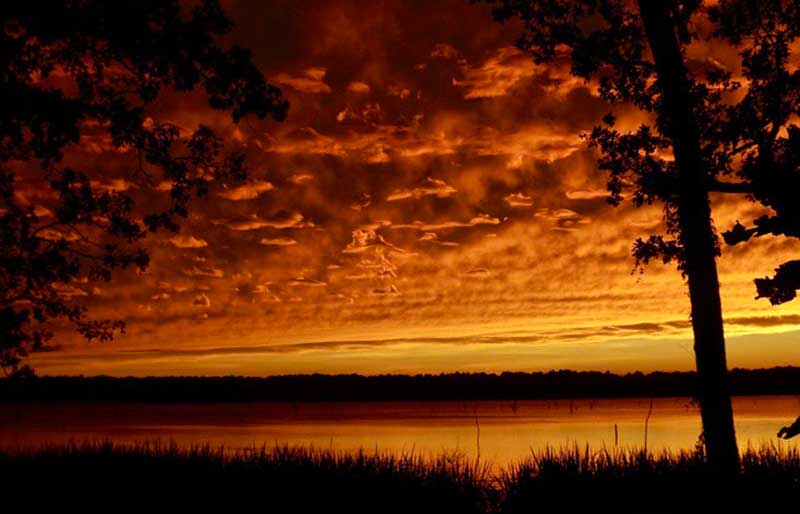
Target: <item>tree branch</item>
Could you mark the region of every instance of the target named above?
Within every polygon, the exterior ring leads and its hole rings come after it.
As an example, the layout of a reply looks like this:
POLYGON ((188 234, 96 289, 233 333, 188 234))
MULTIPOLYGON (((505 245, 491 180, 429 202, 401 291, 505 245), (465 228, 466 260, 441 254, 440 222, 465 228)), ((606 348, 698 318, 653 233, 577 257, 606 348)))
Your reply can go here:
POLYGON ((753 193, 752 185, 746 182, 727 182, 715 180, 708 185, 708 189, 710 192, 740 194, 746 194, 753 193))

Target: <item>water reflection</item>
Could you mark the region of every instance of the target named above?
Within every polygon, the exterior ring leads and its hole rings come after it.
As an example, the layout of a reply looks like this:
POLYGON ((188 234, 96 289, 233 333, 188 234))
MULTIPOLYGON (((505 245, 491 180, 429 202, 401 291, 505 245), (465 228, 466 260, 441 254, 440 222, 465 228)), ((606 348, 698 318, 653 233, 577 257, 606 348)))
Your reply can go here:
MULTIPOLYGON (((233 449, 289 444, 348 451, 362 449, 428 455, 455 451, 474 459, 479 447, 481 458, 499 467, 522 459, 533 450, 571 444, 602 446, 643 446, 645 436, 645 424, 651 401, 646 399, 605 399, 595 400, 453 402, 321 403, 179 404, 26 405, 0 405, 0 445, 8 449, 73 440, 108 439, 121 442, 172 441, 182 445, 205 444, 233 449)), ((775 435, 779 427, 793 420, 800 412, 800 400, 793 397, 740 397, 734 399, 737 433, 741 445, 779 442, 775 435)), ((647 432, 648 447, 654 450, 693 448, 700 431, 699 413, 688 399, 680 398, 654 399, 647 432)), ((796 441, 779 443, 794 447, 796 441)))

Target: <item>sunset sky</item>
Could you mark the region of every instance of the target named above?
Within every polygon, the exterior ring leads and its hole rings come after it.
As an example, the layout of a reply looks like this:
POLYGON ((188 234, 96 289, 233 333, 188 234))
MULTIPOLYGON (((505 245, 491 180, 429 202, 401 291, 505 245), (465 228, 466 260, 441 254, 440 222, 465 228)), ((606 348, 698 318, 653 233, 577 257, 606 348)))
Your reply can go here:
MULTIPOLYGON (((605 200, 605 175, 596 169, 594 154, 579 137, 612 110, 624 129, 646 120, 634 108, 604 105, 592 84, 570 77, 566 60, 540 66, 512 46, 519 27, 493 23, 488 7, 461 1, 230 0, 224 3, 236 27, 228 39, 248 47, 267 78, 279 86, 292 104, 285 123, 246 119, 235 127, 226 113, 208 110, 203 95, 162 95, 152 114, 190 130, 200 122, 210 125, 231 143, 246 147, 252 174, 247 185, 215 190, 196 203, 178 235, 158 234, 147 241, 153 260, 147 274, 124 273, 103 284, 79 284, 63 292, 89 304, 94 316, 126 319, 128 332, 111 343, 84 343, 77 335, 61 334, 55 351, 35 354, 30 363, 42 374, 156 375, 160 374, 405 373, 459 371, 543 370, 563 368, 621 371, 690 369, 694 366, 686 290, 675 267, 656 264, 634 274, 630 246, 636 238, 663 230, 660 207, 610 206, 605 200)), ((763 238, 744 246, 724 249, 719 262, 731 368, 800 364, 800 301, 776 307, 756 297, 752 278, 764 276, 800 251, 797 240, 763 238)), ((107 139, 88 135, 68 157, 93 175, 99 185, 129 192, 143 204, 165 201, 131 182, 132 154, 112 148, 107 139)), ((738 219, 749 221, 759 208, 741 197, 714 198, 714 224, 724 230, 738 219)), ((689 48, 690 68, 712 63, 737 72, 736 49, 705 45, 689 48)), ((37 188, 30 186, 26 194, 36 203, 37 188)))

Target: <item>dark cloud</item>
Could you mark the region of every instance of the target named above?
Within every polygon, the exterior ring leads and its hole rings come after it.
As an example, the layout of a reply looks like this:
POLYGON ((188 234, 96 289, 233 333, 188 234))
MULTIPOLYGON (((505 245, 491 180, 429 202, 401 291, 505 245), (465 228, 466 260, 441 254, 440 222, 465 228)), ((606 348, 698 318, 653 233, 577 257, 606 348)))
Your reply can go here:
MULTIPOLYGON (((153 109, 188 132, 200 122, 213 127, 230 147, 245 151, 252 174, 247 182, 217 187, 195 203, 180 232, 151 237, 152 265, 146 274, 121 274, 95 294, 91 284, 69 284, 62 293, 87 302, 100 317, 121 317, 129 322, 128 335, 96 355, 125 365, 126 359, 164 358, 217 357, 264 354, 275 358, 308 358, 298 370, 313 371, 330 363, 329 357, 310 358, 313 352, 382 348, 377 360, 424 353, 435 362, 456 359, 465 348, 488 348, 487 355, 504 345, 524 346, 586 344, 583 353, 601 355, 606 348, 636 338, 689 340, 688 307, 681 276, 672 268, 650 267, 644 275, 631 274, 630 243, 663 227, 658 207, 613 209, 605 202, 605 175, 596 169, 596 153, 579 138, 609 110, 595 95, 595 85, 572 78, 563 55, 553 65, 538 65, 513 47, 518 26, 492 23, 489 6, 458 0, 423 1, 235 0, 229 4, 235 28, 229 39, 249 47, 265 75, 279 84, 293 104, 287 121, 280 124, 249 119, 235 126, 225 114, 209 110, 199 95, 166 95, 153 109), (138 352, 142 339, 159 351, 138 352)), ((773 312, 768 305, 753 302, 752 277, 769 273, 785 256, 800 249, 791 241, 762 239, 751 245, 726 250, 720 262, 729 331, 734 336, 765 330, 787 330, 800 318, 791 304, 773 312)), ((131 173, 133 155, 98 136, 64 159, 86 171, 99 188, 128 192, 141 207, 165 206, 169 198, 163 187, 154 193, 131 173)), ((48 354, 42 369, 69 361, 61 371, 78 372, 92 355, 66 333, 62 350, 48 354)), ((717 227, 754 216, 753 205, 714 199, 717 227)), ((36 183, 22 184, 19 192, 45 216, 50 199, 36 183)), ((645 120, 629 107, 616 108, 620 127, 633 127, 645 120)))

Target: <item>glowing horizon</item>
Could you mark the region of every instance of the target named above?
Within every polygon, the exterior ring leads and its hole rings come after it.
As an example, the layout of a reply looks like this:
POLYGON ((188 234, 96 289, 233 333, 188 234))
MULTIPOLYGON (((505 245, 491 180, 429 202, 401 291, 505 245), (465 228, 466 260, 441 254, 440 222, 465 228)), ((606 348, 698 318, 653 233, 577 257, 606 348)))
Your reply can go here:
MULTIPOLYGON (((158 115, 186 128, 203 122, 246 149, 252 173, 247 183, 194 202, 179 234, 157 234, 147 242, 153 259, 147 275, 122 274, 107 284, 79 284, 63 293, 84 299, 94 316, 126 319, 129 333, 108 344, 87 344, 71 334, 59 334, 57 350, 34 354, 29 362, 42 374, 195 375, 310 373, 407 373, 452 371, 541 370, 563 368, 620 371, 694 368, 688 299, 679 273, 672 266, 650 265, 643 274, 632 273, 631 245, 636 238, 663 230, 660 208, 611 207, 604 199, 605 174, 595 168, 595 155, 579 137, 612 110, 620 127, 633 127, 644 118, 633 108, 607 106, 596 95, 593 87, 569 75, 567 62, 539 65, 513 47, 517 28, 493 23, 488 8, 454 0, 412 6, 399 0, 380 3, 314 1, 302 9, 287 1, 253 2, 234 0, 224 3, 236 27, 230 39, 249 48, 265 75, 280 86, 292 104, 286 123, 246 120, 234 127, 225 115, 207 109, 201 96, 167 96, 157 103, 158 115)), ((764 276, 800 249, 797 240, 761 238, 744 246, 724 247, 719 263, 730 367, 760 367, 800 363, 796 347, 800 302, 774 307, 755 297, 754 278, 764 276)), ((87 137, 66 159, 81 163, 101 185, 127 191, 140 202, 152 201, 125 178, 130 156, 103 139, 87 137)), ((753 217, 759 207, 741 197, 713 198, 714 223, 720 230, 753 217)), ((711 60, 737 73, 736 49, 697 44, 688 53, 690 68, 711 60)), ((40 202, 33 183, 21 189, 31 202, 40 202)))

